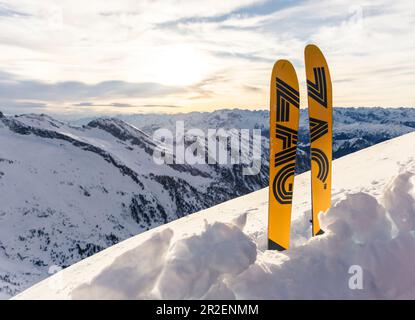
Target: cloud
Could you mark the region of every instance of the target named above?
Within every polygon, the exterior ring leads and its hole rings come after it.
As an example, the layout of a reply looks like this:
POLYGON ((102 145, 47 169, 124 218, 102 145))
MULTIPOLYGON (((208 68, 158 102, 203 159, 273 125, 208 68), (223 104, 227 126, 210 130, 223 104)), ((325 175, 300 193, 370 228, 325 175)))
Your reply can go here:
MULTIPOLYGON (((52 83, 48 83, 35 80, 30 80, 20 79, 13 75, 2 72, 0 75, 0 98, 10 100, 27 100, 50 101, 76 101, 93 98, 107 99, 110 98, 125 98, 162 96, 183 91, 180 88, 170 87, 155 83, 134 83, 117 80, 109 80, 93 84, 88 84, 77 81, 67 81, 52 83)), ((126 107, 126 104, 114 103, 112 107, 126 107)))
POLYGON ((76 103, 72 105, 74 106, 84 107, 97 106, 94 103, 90 102, 79 102, 81 103, 76 103))
POLYGON ((23 101, 20 102, 16 101, 4 100, 0 100, 0 108, 3 109, 43 109, 47 108, 47 104, 43 103, 23 101))
POLYGON ((46 112, 48 107, 49 106, 45 103, 34 102, 26 101, 12 101, 8 100, 0 99, 0 112, 2 112, 6 114, 31 113, 35 112, 38 113, 46 112))
POLYGON ((89 102, 82 102, 78 103, 72 104, 72 106, 79 107, 103 107, 124 108, 174 108, 179 108, 184 106, 170 105, 150 104, 142 104, 134 105, 136 104, 123 103, 115 102, 106 104, 89 102))
POLYGON ((256 87, 247 85, 243 85, 244 90, 249 91, 256 92, 260 92, 263 90, 260 88, 256 87))
MULTIPOLYGON (((298 0, 294 1, 248 0, 211 1, 200 5, 200 1, 109 0, 104 2, 100 0, 60 2, 45 0, 40 2, 6 0, 0 7, 0 71, 0 98, 52 104, 66 103, 71 105, 84 101, 115 109, 160 105, 186 106, 190 109, 220 107, 267 107, 268 98, 264 91, 268 88, 270 72, 274 61, 283 58, 293 61, 301 83, 304 83, 303 47, 310 42, 318 44, 327 57, 335 86, 334 103, 340 105, 379 105, 384 106, 415 105, 411 85, 415 79, 415 59, 414 2, 407 0, 396 1, 388 0, 366 1, 349 0, 327 1, 298 0), (220 73, 226 79, 202 80, 213 78, 220 73), (110 105, 109 101, 115 101, 124 105, 110 105), (19 78, 10 78, 9 74, 18 74, 19 78)), ((301 100, 306 101, 305 89, 302 85, 301 100)))
POLYGON ((19 11, 11 9, 10 7, 3 3, 0 3, 0 17, 29 17, 30 15, 22 11, 19 11))
POLYGON ((91 102, 82 102, 78 103, 72 104, 72 106, 87 107, 108 107, 127 108, 134 107, 136 106, 126 103, 117 103, 117 102, 105 104, 99 104, 91 102))
POLYGON ((139 105, 138 107, 151 108, 157 108, 155 107, 160 108, 184 108, 184 106, 176 105, 166 105, 160 104, 162 105, 154 104, 147 104, 143 105, 139 105))

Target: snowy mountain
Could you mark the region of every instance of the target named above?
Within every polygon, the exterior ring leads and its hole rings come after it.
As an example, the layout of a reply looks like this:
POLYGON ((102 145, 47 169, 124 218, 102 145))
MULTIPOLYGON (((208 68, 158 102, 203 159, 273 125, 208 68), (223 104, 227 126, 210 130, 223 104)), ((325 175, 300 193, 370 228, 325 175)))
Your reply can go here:
MULTIPOLYGON (((333 157, 337 158, 387 140, 415 130, 415 108, 364 108, 334 108, 333 133, 333 157)), ((212 112, 196 112, 176 114, 149 114, 117 115, 117 117, 140 128, 150 134, 160 128, 174 129, 176 121, 184 121, 186 129, 199 128, 204 129, 221 127, 227 129, 235 128, 260 129, 265 139, 263 148, 268 149, 269 123, 269 111, 261 110, 256 111, 236 109, 223 109, 212 112)), ((309 135, 307 109, 300 109, 300 125, 298 163, 297 169, 299 173, 309 170, 309 135)), ((94 118, 89 119, 79 119, 73 123, 79 124, 85 124, 94 118)))
POLYGON ((157 165, 153 160, 153 152, 159 145, 146 133, 118 119, 101 119, 95 120, 82 127, 72 126, 44 115, 29 114, 18 116, 0 116, 0 238, 0 297, 8 297, 47 276, 50 266, 66 267, 107 247, 141 232, 191 213, 258 189, 266 184, 267 167, 263 165, 259 175, 243 177, 242 172, 244 165, 199 165, 175 164, 157 165))
POLYGON ((295 177, 295 185, 290 250, 281 253, 266 250, 266 234, 268 203, 268 188, 263 189, 174 221, 126 240, 65 269, 18 295, 15 299, 83 299, 88 298, 125 299, 150 298, 188 299, 231 298, 243 299, 344 298, 348 299, 383 298, 415 298, 415 176, 415 133, 410 133, 335 160, 333 164, 333 189, 332 208, 319 216, 325 235, 311 238, 310 211, 310 173, 306 172, 295 177), (362 287, 350 285, 354 270, 361 270, 362 287))

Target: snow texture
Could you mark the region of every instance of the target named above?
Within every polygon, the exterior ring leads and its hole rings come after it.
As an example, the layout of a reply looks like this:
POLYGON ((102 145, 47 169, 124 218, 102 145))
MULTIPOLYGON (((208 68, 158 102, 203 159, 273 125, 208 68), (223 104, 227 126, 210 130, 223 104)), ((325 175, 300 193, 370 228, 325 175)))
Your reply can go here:
POLYGON ((318 237, 310 237, 310 181, 309 172, 296 176, 290 249, 282 253, 266 250, 267 192, 267 188, 227 202, 159 227, 124 241, 74 265, 43 281, 15 297, 19 299, 144 299, 148 298, 165 299, 343 299, 380 299, 415 298, 415 178, 415 134, 410 133, 334 161, 333 206, 328 212, 320 214, 320 221, 325 234, 318 237), (349 272, 355 265, 362 269, 362 289, 351 289, 350 284, 354 275, 349 272))

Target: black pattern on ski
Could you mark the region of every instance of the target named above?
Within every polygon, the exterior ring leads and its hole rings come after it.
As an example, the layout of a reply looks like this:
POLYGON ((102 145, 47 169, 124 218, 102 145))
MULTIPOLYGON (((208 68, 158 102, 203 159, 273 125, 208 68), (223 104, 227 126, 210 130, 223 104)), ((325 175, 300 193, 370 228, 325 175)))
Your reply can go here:
POLYGON ((328 123, 325 121, 310 117, 309 122, 310 120, 310 136, 311 142, 313 142, 318 139, 322 136, 328 133, 328 123))
POLYGON ((313 69, 315 82, 314 84, 311 80, 307 80, 308 94, 308 95, 316 101, 321 105, 327 108, 327 102, 328 104, 327 95, 327 85, 325 71, 324 67, 316 67, 314 68, 313 69))
POLYGON ((327 157, 325 153, 321 150, 317 148, 311 148, 312 161, 313 160, 314 162, 315 160, 318 165, 318 173, 317 178, 324 183, 325 183, 326 180, 328 176, 329 170, 329 162, 327 157))
POLYGON ((276 120, 279 122, 285 122, 289 121, 290 107, 292 105, 297 108, 299 108, 299 92, 297 91, 282 80, 276 77, 276 86, 277 90, 276 97, 277 102, 276 115, 276 120))

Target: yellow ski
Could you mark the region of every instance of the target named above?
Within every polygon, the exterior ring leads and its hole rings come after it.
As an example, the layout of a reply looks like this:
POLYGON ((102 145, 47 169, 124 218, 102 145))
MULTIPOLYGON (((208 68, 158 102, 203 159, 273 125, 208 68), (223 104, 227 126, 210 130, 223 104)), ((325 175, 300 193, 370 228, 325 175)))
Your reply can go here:
POLYGON ((299 114, 299 86, 297 76, 293 66, 288 60, 278 60, 274 66, 272 72, 270 91, 270 150, 269 173, 269 208, 268 231, 268 249, 281 251, 289 248, 291 217, 292 198, 293 194, 297 144, 298 136, 299 114))
POLYGON ((310 134, 311 169, 312 211, 312 232, 313 236, 324 233, 319 224, 318 215, 321 211, 325 211, 330 208, 331 204, 332 149, 332 87, 330 75, 327 63, 322 53, 318 47, 314 45, 308 45, 305 49, 305 61, 308 96, 308 103, 310 134))

